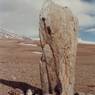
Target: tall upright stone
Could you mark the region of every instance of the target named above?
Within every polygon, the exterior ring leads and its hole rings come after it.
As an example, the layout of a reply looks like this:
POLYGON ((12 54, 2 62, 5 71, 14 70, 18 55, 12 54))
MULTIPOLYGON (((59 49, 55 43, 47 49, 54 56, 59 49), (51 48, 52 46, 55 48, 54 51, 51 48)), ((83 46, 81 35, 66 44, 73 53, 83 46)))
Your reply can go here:
POLYGON ((75 18, 69 8, 60 6, 60 5, 55 4, 52 0, 51 1, 49 0, 49 1, 45 3, 42 7, 40 14, 39 21, 39 28, 40 40, 43 54, 42 55, 40 64, 40 68, 41 80, 43 92, 44 94, 49 93, 53 95, 73 95, 74 93, 75 73, 74 69, 75 70, 76 55, 77 45, 77 33, 79 29, 78 28, 78 21, 76 17, 75 18))

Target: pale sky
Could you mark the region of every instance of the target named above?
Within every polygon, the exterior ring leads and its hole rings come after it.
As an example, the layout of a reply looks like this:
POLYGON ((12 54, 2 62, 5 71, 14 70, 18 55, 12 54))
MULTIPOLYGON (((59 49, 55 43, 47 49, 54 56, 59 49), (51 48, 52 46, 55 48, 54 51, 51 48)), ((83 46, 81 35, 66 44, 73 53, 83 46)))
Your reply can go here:
MULTIPOLYGON (((42 5, 45 0, 0 0, 0 27, 2 27, 10 31, 11 32, 18 33, 16 34, 23 35, 37 37, 38 37, 38 24, 39 12, 42 5)), ((57 3, 63 6, 66 6, 70 7, 70 8, 77 17, 78 17, 80 25, 80 38, 83 40, 95 41, 95 0, 53 0, 57 3)))

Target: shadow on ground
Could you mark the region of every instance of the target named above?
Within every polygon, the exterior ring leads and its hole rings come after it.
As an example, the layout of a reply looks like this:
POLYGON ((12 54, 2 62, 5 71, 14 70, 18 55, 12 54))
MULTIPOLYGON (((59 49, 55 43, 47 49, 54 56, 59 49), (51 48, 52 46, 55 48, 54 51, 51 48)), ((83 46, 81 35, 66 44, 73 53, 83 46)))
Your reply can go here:
POLYGON ((23 91, 24 95, 26 95, 27 90, 30 89, 36 94, 41 95, 42 95, 42 90, 39 88, 33 86, 27 83, 23 82, 16 81, 12 81, 8 80, 0 79, 0 84, 7 85, 5 86, 12 87, 14 89, 19 89, 23 91))

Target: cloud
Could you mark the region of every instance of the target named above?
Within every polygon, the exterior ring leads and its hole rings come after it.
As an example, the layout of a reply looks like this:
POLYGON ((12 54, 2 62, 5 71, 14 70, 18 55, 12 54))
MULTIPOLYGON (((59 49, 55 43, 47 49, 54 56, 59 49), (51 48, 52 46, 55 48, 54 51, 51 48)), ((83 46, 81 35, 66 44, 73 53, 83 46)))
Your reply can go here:
MULTIPOLYGON (((28 9, 28 12, 35 10, 38 10, 40 6, 40 4, 36 2, 38 1, 36 0, 0 0, 0 11, 5 12, 10 12, 8 11, 13 12, 11 11, 16 12, 21 11, 26 12, 28 9)), ((41 1, 43 0, 39 0, 41 1)), ((40 1, 40 3, 41 3, 41 2, 40 1)))
POLYGON ((70 3, 66 5, 70 7, 70 8, 73 12, 78 18, 79 19, 80 31, 80 37, 84 40, 95 41, 95 0, 65 0, 65 2, 69 2, 70 3))
POLYGON ((95 25, 91 26, 81 27, 80 30, 80 36, 83 40, 94 41, 95 41, 95 25))
POLYGON ((95 24, 94 20, 95 22, 95 16, 92 17, 92 16, 85 14, 81 14, 77 17, 79 18, 80 26, 83 27, 88 26, 86 27, 93 26, 95 24))
POLYGON ((79 20, 80 26, 87 26, 95 24, 95 21, 94 23, 95 19, 95 15, 94 14, 95 10, 95 6, 89 3, 82 2, 81 0, 71 0, 71 4, 69 5, 71 9, 75 14, 78 18, 79 20), (94 17, 91 16, 92 14, 93 16, 94 17))
MULTIPOLYGON (((0 0, 0 26, 7 28, 8 30, 12 30, 19 34, 23 35, 27 35, 31 36, 33 35, 37 36, 38 34, 39 15, 40 10, 42 5, 45 0, 0 0)), ((82 29, 82 31, 84 30, 85 31, 92 27, 93 28, 92 26, 95 25, 95 5, 94 0, 52 0, 55 2, 63 6, 67 6, 70 7, 70 8, 74 14, 78 17, 80 25, 80 32, 82 29)), ((91 31, 90 29, 89 33, 91 31)))
POLYGON ((95 0, 80 0, 86 2, 91 3, 95 2, 95 0))
MULTIPOLYGON (((74 14, 78 17, 79 21, 81 27, 83 27, 95 24, 94 20, 95 22, 95 5, 94 5, 90 3, 82 2, 84 1, 82 0, 54 0, 55 2, 63 6, 63 5, 66 6, 70 7, 70 8, 74 14)), ((86 0, 89 1, 90 2, 90 0, 86 0)))
POLYGON ((12 31, 17 33, 17 34, 30 36, 34 35, 38 35, 38 26, 39 12, 41 5, 43 2, 43 0, 37 1, 39 0, 0 0, 0 26, 8 29, 9 30, 14 30, 12 31))
POLYGON ((95 34, 95 28, 91 28, 93 29, 89 29, 85 32, 89 32, 95 34))

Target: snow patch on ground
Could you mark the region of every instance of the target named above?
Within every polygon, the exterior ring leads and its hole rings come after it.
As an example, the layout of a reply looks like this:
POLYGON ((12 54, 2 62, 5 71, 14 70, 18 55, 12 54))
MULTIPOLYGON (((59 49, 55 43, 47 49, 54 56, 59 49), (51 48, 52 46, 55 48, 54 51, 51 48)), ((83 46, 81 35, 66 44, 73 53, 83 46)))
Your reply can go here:
POLYGON ((42 55, 41 54, 43 53, 41 52, 37 52, 35 51, 31 53, 42 55))
POLYGON ((37 44, 32 44, 24 43, 20 43, 20 45, 29 46, 37 47, 37 44))

